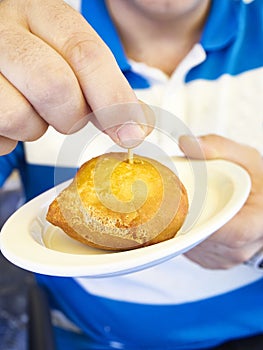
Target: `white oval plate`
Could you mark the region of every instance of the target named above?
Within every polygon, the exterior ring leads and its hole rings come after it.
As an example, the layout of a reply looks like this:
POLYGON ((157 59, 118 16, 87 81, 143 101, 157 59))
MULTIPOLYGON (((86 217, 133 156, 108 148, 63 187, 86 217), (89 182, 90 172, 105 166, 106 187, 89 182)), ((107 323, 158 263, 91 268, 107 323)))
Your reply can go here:
POLYGON ((7 221, 3 227, 0 236, 0 247, 3 254, 7 259, 16 265, 27 270, 48 275, 75 277, 85 276, 96 277, 119 275, 144 269, 172 258, 187 251, 205 239, 232 218, 241 208, 249 195, 251 183, 248 173, 241 167, 230 162, 221 160, 204 161, 191 161, 183 159, 175 159, 174 163, 177 173, 187 190, 191 204, 186 222, 175 238, 147 247, 121 252, 110 252, 92 248, 82 244, 68 237, 64 232, 48 223, 44 218, 50 203, 63 188, 67 186, 68 182, 53 188, 32 200, 16 211, 7 221))

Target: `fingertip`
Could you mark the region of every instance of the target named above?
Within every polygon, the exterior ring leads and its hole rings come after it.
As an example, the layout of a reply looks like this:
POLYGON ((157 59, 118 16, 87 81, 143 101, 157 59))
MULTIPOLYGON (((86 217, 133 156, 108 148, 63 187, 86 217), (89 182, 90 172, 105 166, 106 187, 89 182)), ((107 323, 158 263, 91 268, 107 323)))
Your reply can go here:
POLYGON ((205 157, 204 151, 203 151, 202 147, 202 143, 200 139, 192 135, 183 135, 179 137, 179 146, 182 151, 187 157, 191 158, 200 159, 204 159, 205 157))
POLYGON ((60 132, 64 134, 69 135, 73 134, 78 131, 82 129, 85 125, 86 126, 89 121, 89 117, 87 114, 72 124, 66 127, 64 127, 60 126, 60 130, 57 130, 60 132))
POLYGON ((17 145, 18 141, 13 140, 2 136, 0 136, 0 156, 2 156, 10 153, 14 150, 17 145))

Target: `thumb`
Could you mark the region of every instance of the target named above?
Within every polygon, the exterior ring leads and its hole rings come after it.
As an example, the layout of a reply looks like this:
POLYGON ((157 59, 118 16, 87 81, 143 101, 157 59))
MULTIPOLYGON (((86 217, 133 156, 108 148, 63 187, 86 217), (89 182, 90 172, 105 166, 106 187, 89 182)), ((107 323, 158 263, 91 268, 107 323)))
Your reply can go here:
POLYGON ((181 149, 187 157, 197 159, 222 159, 230 161, 240 165, 250 172, 256 171, 258 166, 262 164, 262 159, 260 153, 255 149, 249 146, 241 144, 224 137, 217 135, 212 134, 208 135, 202 136, 196 139, 190 136, 181 136, 179 140, 179 145, 181 149), (199 147, 195 147, 198 142, 199 147))

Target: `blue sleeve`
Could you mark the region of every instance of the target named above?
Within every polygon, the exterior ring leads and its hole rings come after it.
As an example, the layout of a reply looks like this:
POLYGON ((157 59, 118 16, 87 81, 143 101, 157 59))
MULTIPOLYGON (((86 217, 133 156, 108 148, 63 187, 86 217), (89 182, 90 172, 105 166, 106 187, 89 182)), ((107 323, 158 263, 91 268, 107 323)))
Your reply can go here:
POLYGON ((2 156, 0 156, 0 187, 2 187, 6 180, 15 168, 21 171, 24 165, 24 150, 23 145, 20 141, 15 149, 10 153, 6 155, 2 156))

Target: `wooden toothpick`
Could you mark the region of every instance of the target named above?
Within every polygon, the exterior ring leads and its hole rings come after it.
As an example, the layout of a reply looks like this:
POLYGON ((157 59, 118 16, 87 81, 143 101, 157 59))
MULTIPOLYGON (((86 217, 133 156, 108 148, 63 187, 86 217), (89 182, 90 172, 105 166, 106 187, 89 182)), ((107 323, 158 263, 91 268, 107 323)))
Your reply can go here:
POLYGON ((133 150, 129 148, 128 151, 128 162, 131 164, 133 164, 133 150))

